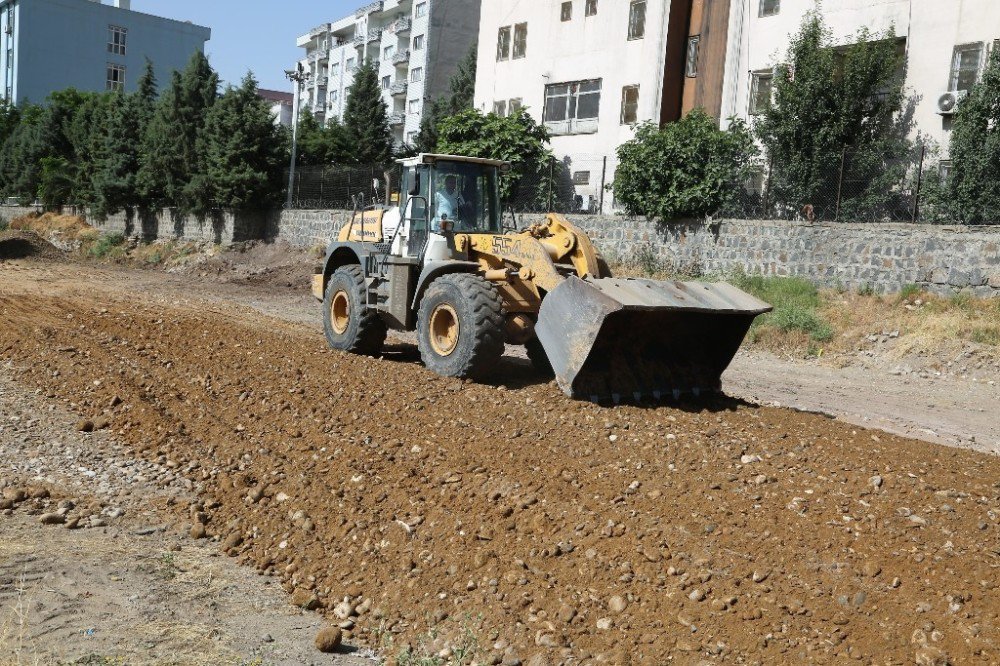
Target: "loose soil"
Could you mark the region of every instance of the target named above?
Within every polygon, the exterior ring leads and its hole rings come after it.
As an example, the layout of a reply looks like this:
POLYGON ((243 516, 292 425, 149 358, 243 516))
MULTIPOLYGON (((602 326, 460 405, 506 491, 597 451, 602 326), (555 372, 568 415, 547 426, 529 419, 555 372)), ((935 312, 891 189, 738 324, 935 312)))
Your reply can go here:
MULTIPOLYGON (((19 382, 65 404, 82 419, 108 419, 111 432, 141 459, 173 463, 203 504, 207 531, 242 561, 278 578, 297 599, 314 599, 326 614, 352 616, 353 636, 394 656, 410 646, 456 658, 460 649, 484 662, 657 664, 712 659, 734 663, 839 663, 849 658, 878 663, 996 663, 1000 658, 1000 458, 903 438, 810 414, 727 399, 699 405, 607 408, 569 400, 519 362, 505 362, 493 386, 440 379, 417 365, 411 346, 395 345, 379 360, 328 351, 315 328, 260 315, 260 311, 106 285, 77 273, 71 282, 31 266, 0 269, 0 360, 9 362, 19 382)), ((192 519, 185 505, 176 519, 192 519)))
POLYGON ((57 248, 37 234, 29 231, 4 231, 0 232, 0 262, 31 258, 40 259, 58 259, 63 255, 57 248))

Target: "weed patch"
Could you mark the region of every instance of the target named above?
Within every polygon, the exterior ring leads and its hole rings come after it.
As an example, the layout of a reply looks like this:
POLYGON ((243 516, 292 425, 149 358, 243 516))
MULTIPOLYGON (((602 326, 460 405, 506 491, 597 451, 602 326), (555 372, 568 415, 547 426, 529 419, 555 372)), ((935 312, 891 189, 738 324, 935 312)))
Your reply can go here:
POLYGON ((113 233, 101 236, 90 246, 89 253, 92 257, 100 259, 108 257, 113 251, 125 244, 125 238, 123 234, 119 233, 113 233))
POLYGON ((753 326, 756 340, 765 336, 768 328, 785 333, 801 332, 809 336, 814 342, 824 342, 830 340, 834 334, 833 328, 819 312, 822 301, 818 289, 809 281, 799 278, 771 277, 739 273, 730 276, 729 281, 736 286, 773 306, 773 312, 756 319, 753 326))

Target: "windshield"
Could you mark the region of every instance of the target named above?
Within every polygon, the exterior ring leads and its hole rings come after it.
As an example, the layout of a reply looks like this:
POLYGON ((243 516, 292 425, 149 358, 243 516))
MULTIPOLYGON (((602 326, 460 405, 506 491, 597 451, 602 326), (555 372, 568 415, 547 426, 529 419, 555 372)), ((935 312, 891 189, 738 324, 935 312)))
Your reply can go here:
POLYGON ((433 207, 432 230, 440 229, 441 222, 447 220, 452 222, 456 231, 464 231, 495 232, 499 231, 498 212, 497 168, 480 164, 452 162, 438 162, 433 172, 433 207))

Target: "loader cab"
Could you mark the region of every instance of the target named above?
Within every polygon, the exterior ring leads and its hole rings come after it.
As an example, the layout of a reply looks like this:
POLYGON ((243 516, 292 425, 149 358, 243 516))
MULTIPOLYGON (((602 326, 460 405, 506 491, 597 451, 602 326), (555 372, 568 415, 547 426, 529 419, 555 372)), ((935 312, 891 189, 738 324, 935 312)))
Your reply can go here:
POLYGON ((403 166, 401 211, 404 222, 409 228, 410 248, 419 247, 433 235, 447 235, 452 232, 473 233, 501 233, 501 208, 499 198, 499 175, 510 167, 504 161, 446 155, 422 154, 415 157, 400 161, 403 166))

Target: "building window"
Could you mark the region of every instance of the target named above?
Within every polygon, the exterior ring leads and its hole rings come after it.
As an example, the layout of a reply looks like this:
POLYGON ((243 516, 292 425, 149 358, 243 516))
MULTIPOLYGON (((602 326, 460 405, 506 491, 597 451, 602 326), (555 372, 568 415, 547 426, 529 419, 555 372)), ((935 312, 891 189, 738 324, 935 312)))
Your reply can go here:
POLYGON ((111 25, 109 27, 108 52, 115 55, 126 56, 126 47, 127 29, 122 27, 111 25))
POLYGON ((355 58, 351 57, 353 58, 348 58, 346 62, 346 68, 349 72, 354 70, 356 61, 355 58))
POLYGON ((585 186, 590 184, 591 171, 575 171, 572 176, 573 184, 579 186, 585 186))
POLYGON ((125 79, 125 72, 126 70, 124 66, 112 63, 108 63, 107 68, 107 81, 106 90, 111 91, 124 91, 125 79))
POLYGON ((512 57, 515 59, 524 58, 526 55, 526 48, 528 28, 528 23, 521 23, 514 26, 514 31, 513 50, 512 57))
POLYGON ((621 119, 621 124, 626 125, 635 124, 638 120, 639 85, 632 85, 623 87, 622 92, 621 119))
POLYGON ((498 34, 497 56, 497 60, 500 61, 508 60, 510 58, 511 42, 511 30, 510 26, 500 27, 498 34))
POLYGON ((412 131, 407 134, 407 138, 406 140, 408 144, 412 145, 416 143, 418 135, 418 132, 412 131))
POLYGON ((333 63, 335 64, 331 65, 330 72, 331 76, 335 76, 339 75, 340 71, 340 64, 338 63, 333 63))
POLYGON ((423 68, 414 68, 411 72, 411 81, 416 83, 423 80, 423 68))
POLYGON ((564 22, 570 21, 572 18, 572 1, 568 1, 561 4, 561 21, 564 22))
POLYGON ((645 30, 646 0, 631 0, 630 7, 628 33, 628 40, 644 39, 645 30))
POLYGON ((383 76, 381 82, 381 86, 383 90, 388 90, 391 86, 391 76, 383 76))
POLYGON ((427 6, 426 2, 421 2, 416 5, 415 10, 415 17, 420 18, 426 16, 427 12, 427 6))
POLYGON ((504 100, 494 102, 493 109, 493 114, 503 117, 507 115, 507 102, 504 100))
POLYGON ((585 16, 589 17, 597 15, 598 7, 598 0, 586 0, 585 11, 585 16))
POLYGON ((750 115, 761 115, 770 107, 772 99, 773 83, 774 75, 773 70, 764 70, 766 71, 754 72, 752 75, 749 110, 750 115))
POLYGON ((774 16, 780 13, 780 0, 760 0, 759 11, 759 16, 762 17, 774 16))
POLYGON ((409 100, 408 105, 408 111, 412 114, 416 114, 420 112, 420 100, 413 99, 415 100, 409 100))
POLYGON ((981 65, 983 49, 983 43, 976 43, 956 46, 954 51, 949 90, 954 91, 969 91, 977 82, 981 65))
POLYGON ((425 35, 418 35, 414 37, 413 42, 412 49, 416 51, 424 48, 425 39, 425 35))
POLYGON ((598 79, 583 81, 546 85, 545 94, 544 121, 548 129, 554 134, 592 133, 597 131, 597 122, 599 114, 602 81, 598 79))
POLYGON ((700 46, 700 35, 689 37, 687 47, 685 74, 687 78, 696 78, 698 74, 698 62, 700 46))
POLYGON ((509 100, 508 105, 508 113, 512 115, 517 111, 523 107, 523 103, 521 98, 515 98, 509 100))
POLYGON ((383 60, 390 60, 395 53, 395 46, 388 46, 383 49, 383 60))
POLYGON ((339 97, 339 91, 335 90, 330 93, 330 99, 332 103, 334 103, 338 101, 339 97))

